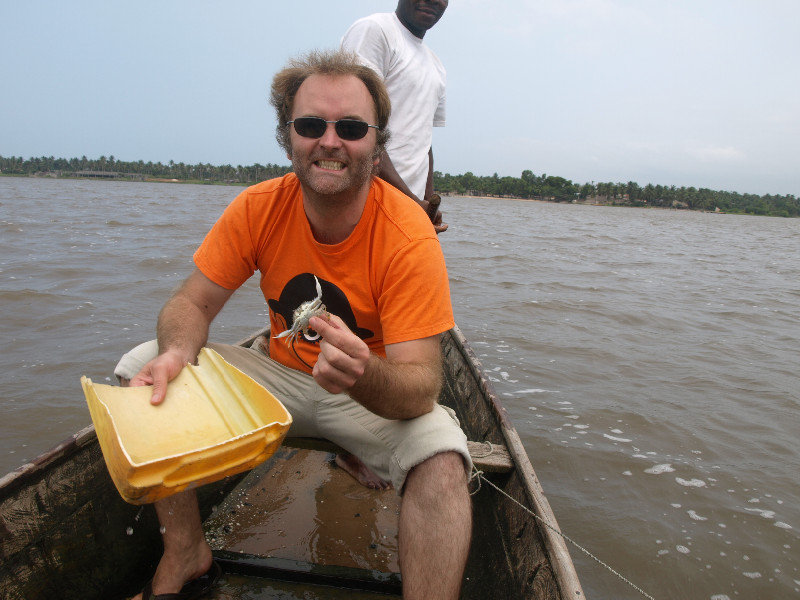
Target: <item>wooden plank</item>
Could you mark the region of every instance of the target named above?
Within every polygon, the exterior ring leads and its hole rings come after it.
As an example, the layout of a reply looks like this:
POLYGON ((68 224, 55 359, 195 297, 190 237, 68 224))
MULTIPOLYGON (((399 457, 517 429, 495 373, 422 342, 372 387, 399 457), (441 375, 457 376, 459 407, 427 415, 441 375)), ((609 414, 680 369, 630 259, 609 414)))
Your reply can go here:
MULTIPOLYGON (((468 441, 467 446, 474 464, 478 470, 488 473, 506 473, 512 471, 514 467, 507 449, 503 446, 496 444, 468 441)), ((297 437, 293 438, 285 438, 283 445, 288 447, 335 453, 343 452, 339 446, 328 440, 320 438, 297 437)))
POLYGON ((508 451, 504 446, 487 442, 482 443, 480 442, 468 441, 467 444, 473 463, 478 470, 489 473, 507 473, 515 468, 508 451))

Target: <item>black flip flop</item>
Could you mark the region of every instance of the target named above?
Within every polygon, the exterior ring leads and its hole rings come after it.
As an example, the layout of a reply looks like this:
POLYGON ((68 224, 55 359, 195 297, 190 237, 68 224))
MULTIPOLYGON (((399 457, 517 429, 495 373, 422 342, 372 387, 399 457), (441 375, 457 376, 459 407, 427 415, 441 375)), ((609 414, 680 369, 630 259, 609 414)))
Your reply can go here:
POLYGON ((142 600, 196 600, 206 595, 211 589, 219 578, 222 572, 221 567, 217 561, 213 561, 211 566, 205 574, 186 583, 178 593, 171 593, 156 595, 152 594, 152 579, 145 586, 142 593, 142 600))

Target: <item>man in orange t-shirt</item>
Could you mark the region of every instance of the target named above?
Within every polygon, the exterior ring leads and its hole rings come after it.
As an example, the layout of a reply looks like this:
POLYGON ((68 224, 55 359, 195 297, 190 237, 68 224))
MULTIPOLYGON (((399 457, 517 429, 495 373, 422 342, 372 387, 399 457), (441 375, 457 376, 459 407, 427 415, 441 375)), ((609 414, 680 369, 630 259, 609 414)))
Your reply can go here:
MULTIPOLYGON (((291 160, 295 173, 248 188, 228 208, 194 255, 196 268, 158 314, 156 357, 134 371, 125 356, 115 372, 133 385, 153 385, 152 404, 164 403, 167 385, 206 345, 210 323, 234 292, 257 269, 261 274, 261 287, 268 304, 273 336, 292 328, 299 305, 319 300, 328 311, 310 319, 304 333, 270 342, 270 358, 253 349, 211 344, 224 358, 267 387, 284 403, 294 419, 288 435, 326 437, 359 457, 374 473, 391 480, 402 499, 398 533, 404 598, 457 599, 471 538, 471 510, 466 478, 471 465, 465 437, 452 412, 437 403, 442 380, 439 334, 453 326, 446 270, 436 234, 423 210, 393 187, 373 176, 388 135, 389 99, 380 77, 345 52, 313 53, 278 73, 273 81, 271 101, 278 114, 278 139, 291 160)), ((164 538, 164 553, 141 597, 179 592, 185 584, 217 571, 201 527, 196 495, 189 489, 154 503, 164 538)))
MULTIPOLYGON (((271 331, 273 336, 292 326, 292 313, 300 304, 317 297, 315 276, 321 285, 323 302, 329 312, 342 318, 348 327, 377 355, 385 357, 385 345, 428 337, 449 330, 453 325, 447 275, 439 242, 432 227, 420 218, 421 210, 409 210, 408 198, 380 179, 373 177, 360 220, 347 238, 336 244, 320 243, 314 236, 303 206, 301 184, 294 172, 281 178, 264 182, 247 189, 234 200, 211 230, 194 256, 194 263, 208 278, 227 289, 238 289, 257 269, 261 275, 260 286, 269 305, 271 331)), ((269 345, 270 357, 284 365, 311 373, 320 348, 317 332, 299 335, 295 343, 274 342, 269 345)))

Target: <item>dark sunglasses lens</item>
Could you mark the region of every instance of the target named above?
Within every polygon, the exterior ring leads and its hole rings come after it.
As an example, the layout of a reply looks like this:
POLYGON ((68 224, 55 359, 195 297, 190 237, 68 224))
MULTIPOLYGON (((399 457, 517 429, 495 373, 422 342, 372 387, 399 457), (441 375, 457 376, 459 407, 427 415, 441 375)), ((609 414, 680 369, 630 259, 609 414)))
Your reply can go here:
POLYGON ((369 127, 367 123, 362 121, 346 119, 336 121, 335 129, 337 134, 341 139, 350 141, 362 139, 367 134, 369 127))
POLYGON ((302 117, 294 120, 294 127, 296 132, 301 136, 311 138, 319 138, 323 136, 327 127, 326 123, 322 118, 308 117, 302 117))

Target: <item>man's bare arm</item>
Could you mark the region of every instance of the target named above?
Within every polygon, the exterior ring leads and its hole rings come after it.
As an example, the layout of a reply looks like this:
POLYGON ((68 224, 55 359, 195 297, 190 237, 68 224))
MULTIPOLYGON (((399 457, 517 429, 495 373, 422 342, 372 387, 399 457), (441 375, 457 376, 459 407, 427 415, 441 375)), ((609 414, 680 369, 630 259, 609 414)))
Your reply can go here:
POLYGON ((421 199, 416 196, 410 189, 395 168, 391 159, 385 150, 381 153, 378 171, 378 176, 392 185, 411 198, 416 202, 421 204, 421 199))
POLYGON ((442 374, 439 336, 431 337, 386 346, 387 357, 385 359, 372 354, 363 376, 349 389, 349 394, 357 401, 373 412, 386 418, 397 419, 415 418, 431 411, 436 403, 442 384, 442 374))
POLYGON ((386 345, 386 359, 372 354, 365 343, 348 329, 338 317, 332 316, 330 322, 318 318, 312 319, 311 326, 323 337, 320 346, 320 356, 313 370, 313 375, 320 386, 332 393, 347 392, 352 398, 377 415, 389 419, 408 419, 420 416, 433 410, 441 387, 442 377, 439 336, 386 345))
MULTIPOLYGON (((425 199, 418 198, 410 189, 400 176, 387 153, 383 151, 380 157, 378 176, 395 187, 418 203, 427 213, 429 206, 429 202, 425 199)), ((426 198, 433 194, 433 160, 432 149, 429 149, 429 169, 425 192, 426 198)), ((449 228, 447 224, 442 223, 442 213, 438 211, 432 221, 435 229, 438 234, 449 228)))
POLYGON ((206 343, 210 324, 233 293, 233 291, 218 285, 202 273, 199 269, 195 269, 165 305, 159 314, 157 330, 160 352, 171 350, 181 352, 187 361, 193 362, 200 350, 206 343))
POLYGON ((131 385, 153 385, 152 404, 159 404, 165 397, 167 383, 175 377, 185 365, 196 360, 197 355, 206 342, 210 324, 234 291, 220 286, 209 279, 196 268, 163 307, 158 317, 157 332, 159 348, 159 356, 147 364, 131 381, 131 385))
POLYGON ((426 181, 425 194, 425 199, 429 198, 433 195, 434 191, 433 183, 434 167, 434 160, 433 156, 432 147, 430 147, 428 154, 429 164, 428 173, 426 181))

